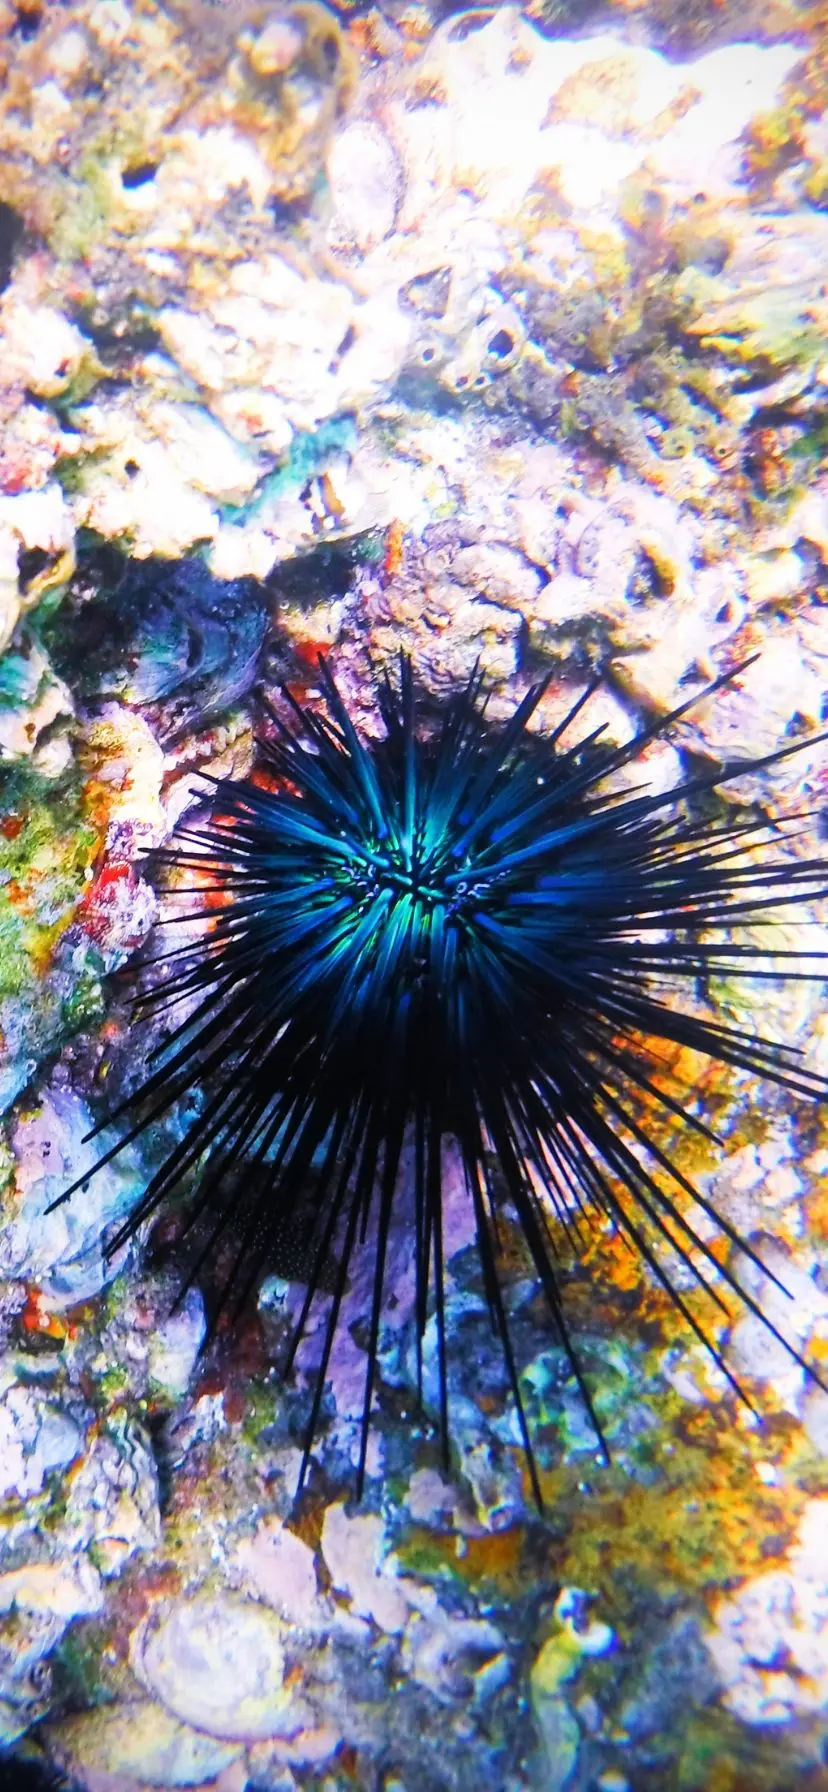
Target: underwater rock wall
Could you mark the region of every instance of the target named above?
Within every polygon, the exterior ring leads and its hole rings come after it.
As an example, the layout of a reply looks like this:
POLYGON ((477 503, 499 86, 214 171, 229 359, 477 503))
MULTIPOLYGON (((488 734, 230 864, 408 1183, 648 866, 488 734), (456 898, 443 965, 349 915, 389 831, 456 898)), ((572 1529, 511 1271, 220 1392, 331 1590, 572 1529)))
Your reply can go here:
MULTIPOLYGON (((95 1159, 85 1131, 141 1073, 126 1005, 107 981, 151 932, 157 904, 140 859, 223 777, 250 770, 263 694, 313 694, 323 649, 353 712, 372 725, 371 670, 406 648, 426 689, 444 694, 482 666, 496 718, 551 668, 537 726, 550 732, 597 669, 604 680, 589 713, 617 741, 758 650, 740 681, 649 752, 647 777, 668 784, 682 763, 755 756, 825 723, 828 622, 826 15, 819 5, 733 10, 708 5, 508 6, 472 12, 107 0, 0 1, 0 1077, 3 1236, 0 1242, 0 1743, 57 1764, 91 1792, 161 1787, 435 1789, 776 1792, 824 1783, 828 1398, 771 1350, 749 1315, 733 1324, 729 1346, 767 1416, 751 1429, 659 1291, 604 1237, 571 1270, 570 1304, 614 1457, 606 1469, 539 1313, 516 1238, 507 1293, 550 1517, 537 1519, 480 1289, 457 1171, 447 1320, 460 1363, 450 1387, 457 1471, 449 1482, 413 1416, 411 1263, 395 1259, 397 1306, 380 1331, 381 1409, 362 1507, 350 1506, 365 1348, 358 1326, 336 1346, 311 1496, 299 1521, 290 1517, 308 1376, 283 1390, 273 1370, 298 1265, 279 1266, 247 1327, 200 1362, 206 1315, 198 1289, 174 1312, 175 1268, 132 1247, 106 1260, 101 1249, 176 1133, 171 1121, 152 1152, 128 1151, 51 1216, 48 1202, 95 1159)), ((711 1068, 699 1093, 727 1144, 684 1161, 736 1226, 767 1241, 794 1287, 797 1342, 826 1359, 826 1119, 711 1068)), ((820 743, 734 797, 783 818, 824 802, 827 757, 820 743)), ((816 990, 768 987, 762 1019, 825 1070, 827 1029, 816 990)))

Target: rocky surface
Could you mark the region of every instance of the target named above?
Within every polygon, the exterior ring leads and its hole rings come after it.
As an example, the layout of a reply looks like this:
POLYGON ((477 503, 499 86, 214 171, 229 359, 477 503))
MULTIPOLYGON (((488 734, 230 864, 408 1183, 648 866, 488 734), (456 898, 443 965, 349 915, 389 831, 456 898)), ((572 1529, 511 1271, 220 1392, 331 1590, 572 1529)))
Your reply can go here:
MULTIPOLYGON (((824 726, 828 656, 825 16, 818 4, 729 9, 699 0, 624 0, 591 9, 556 0, 470 12, 153 0, 0 0, 0 1099, 0 1748, 53 1763, 86 1792, 173 1788, 543 1792, 795 1792, 824 1783, 828 1403, 748 1314, 733 1320, 728 1349, 766 1416, 751 1424, 646 1275, 605 1235, 567 1270, 568 1305, 613 1453, 605 1468, 510 1232, 507 1300, 549 1514, 534 1513, 498 1350, 488 1326, 459 1174, 447 1195, 453 1475, 438 1471, 433 1337, 424 1340, 425 1419, 416 1419, 410 1240, 391 1239, 396 1303, 380 1329, 378 1407, 363 1505, 351 1501, 365 1354, 358 1269, 303 1508, 292 1505, 322 1310, 287 1389, 277 1368, 302 1286, 277 1265, 248 1324, 200 1358, 206 1318, 200 1287, 179 1304, 175 1232, 109 1256, 105 1248, 176 1129, 123 1153, 50 1214, 49 1202, 95 1161, 88 1126, 142 1074, 125 998, 109 978, 148 938, 158 906, 141 857, 207 796, 205 778, 247 773, 263 711, 283 683, 313 699, 323 649, 356 716, 375 727, 370 668, 407 648, 424 687, 442 695, 481 664, 502 717, 540 671, 553 672, 537 725, 552 728, 597 670, 592 720, 616 740, 758 651, 741 678, 646 756, 647 778, 670 783, 685 764, 758 754, 824 726)), ((779 1310, 814 1361, 828 1348, 826 1117, 708 1070, 698 1091, 726 1144, 685 1143, 681 1163, 737 1228, 756 1236, 795 1296, 779 1310)), ((781 819, 823 802, 826 748, 815 742, 775 771, 739 781, 731 799, 781 819)), ((819 991, 795 983, 763 991, 763 1023, 828 1068, 819 991)), ((724 978, 712 993, 730 1018, 752 1012, 724 978)), ((825 941, 818 916, 790 944, 825 941)), ((814 850, 808 822, 789 850, 814 850)))

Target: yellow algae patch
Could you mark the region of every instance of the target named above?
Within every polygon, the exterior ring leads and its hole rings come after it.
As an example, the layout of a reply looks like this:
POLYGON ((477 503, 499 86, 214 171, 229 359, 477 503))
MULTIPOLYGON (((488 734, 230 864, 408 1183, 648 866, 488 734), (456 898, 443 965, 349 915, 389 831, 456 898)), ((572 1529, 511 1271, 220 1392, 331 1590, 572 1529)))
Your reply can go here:
POLYGON ((80 751, 81 765, 87 776, 85 795, 87 813, 96 826, 103 829, 112 821, 138 820, 145 831, 165 829, 160 796, 165 757, 142 715, 113 707, 111 713, 90 727, 80 751))
POLYGON ((574 1468, 543 1477, 543 1493, 552 1510, 565 1517, 565 1536, 550 1548, 547 1573, 565 1582, 602 1590, 621 1629, 637 1598, 655 1584, 666 1599, 684 1594, 714 1598, 723 1584, 766 1568, 790 1543, 808 1496, 784 1472, 786 1432, 795 1430, 791 1421, 775 1423, 773 1445, 766 1435, 753 1437, 706 1408, 684 1409, 680 1423, 662 1431, 657 1453, 661 1471, 649 1486, 635 1480, 619 1465, 594 1473, 588 1495, 573 1486, 574 1468), (769 1485, 760 1478, 758 1466, 770 1452, 779 1465, 778 1484, 769 1485))
POLYGON ((405 1539, 396 1546, 397 1559, 405 1572, 430 1576, 443 1576, 447 1573, 472 1588, 496 1587, 501 1594, 516 1594, 521 1590, 525 1535, 522 1524, 476 1536, 461 1535, 454 1530, 436 1531, 421 1525, 414 1525, 406 1531, 405 1539))

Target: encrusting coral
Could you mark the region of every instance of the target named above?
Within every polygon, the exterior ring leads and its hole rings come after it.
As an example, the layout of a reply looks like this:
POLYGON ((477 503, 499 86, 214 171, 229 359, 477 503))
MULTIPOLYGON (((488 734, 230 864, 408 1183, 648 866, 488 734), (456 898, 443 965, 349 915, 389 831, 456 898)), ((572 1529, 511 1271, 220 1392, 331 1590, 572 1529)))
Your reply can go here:
MULTIPOLYGON (((287 1230, 247 1318, 200 1356, 224 1257, 178 1306, 187 1200, 106 1255, 146 1187, 193 1141, 211 1098, 206 1081, 132 1143, 83 1135, 147 1073, 118 970, 140 949, 158 913, 144 854, 174 842, 215 790, 273 795, 256 754, 268 714, 320 716, 320 651, 372 765, 383 756, 373 676, 407 652, 422 703, 422 746, 479 667, 491 741, 543 681, 525 751, 540 755, 597 673, 588 716, 615 755, 650 728, 639 764, 616 767, 607 818, 730 765, 796 746, 773 770, 747 769, 699 799, 698 829, 773 826, 778 853, 800 869, 823 852, 806 817, 823 801, 826 634, 824 4, 735 11, 706 0, 479 10, 121 0, 0 1, 0 934, 0 1273, 0 1747, 46 1754, 80 1784, 242 1780, 264 1787, 414 1785, 496 1792, 645 1783, 656 1792, 801 1792, 823 1760, 826 1397, 750 1308, 733 1313, 721 1354, 763 1418, 744 1413, 659 1283, 603 1225, 578 1252, 551 1216, 566 1318, 612 1459, 603 1465, 491 1156, 504 1310, 547 1519, 536 1517, 499 1336, 492 1332, 460 1154, 442 1152, 445 1367, 453 1472, 440 1467, 438 1329, 421 1338, 423 1421, 417 1411, 417 1296, 405 1225, 389 1229, 361 1510, 348 1505, 359 1457, 373 1294, 372 1251, 353 1251, 300 1516, 291 1509, 338 1273, 326 1265, 290 1384, 277 1377, 313 1265, 301 1224, 287 1230), (664 717, 745 661, 745 670, 665 730, 664 717), (117 1154, 62 1206, 46 1209, 112 1145, 117 1154)), ((688 1089, 711 1139, 641 1091, 631 1118, 795 1298, 697 1228, 706 1247, 819 1374, 828 1322, 820 1265, 827 1228, 825 1108, 696 1056, 672 1038, 652 1071, 659 1087, 688 1089)), ((825 1021, 813 981, 771 978, 750 998, 728 961, 696 993, 723 1028, 801 1044, 808 1076, 825 1077, 825 1021)), ((775 927, 778 950, 824 951, 819 915, 775 927)), ((734 952, 766 945, 769 932, 732 915, 734 952)))

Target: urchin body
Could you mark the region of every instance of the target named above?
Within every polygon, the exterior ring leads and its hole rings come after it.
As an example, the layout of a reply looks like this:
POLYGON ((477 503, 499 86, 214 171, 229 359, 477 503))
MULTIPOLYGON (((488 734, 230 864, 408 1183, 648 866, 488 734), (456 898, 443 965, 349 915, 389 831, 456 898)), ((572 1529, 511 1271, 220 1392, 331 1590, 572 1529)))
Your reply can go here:
POLYGON ((599 733, 562 745, 588 693, 549 740, 526 735, 545 686, 533 687, 504 729, 486 727, 477 675, 446 707, 435 733, 420 737, 410 665, 402 659, 398 685, 386 680, 379 695, 386 739, 369 747, 358 736, 328 670, 321 666, 326 714, 293 706, 298 732, 282 727, 262 753, 272 784, 219 782, 210 820, 157 858, 208 878, 222 907, 208 911, 203 938, 172 953, 172 976, 139 999, 145 1013, 169 1008, 174 1020, 157 1068, 119 1113, 144 1104, 131 1139, 197 1082, 206 1092, 204 1104, 111 1246, 115 1250, 187 1175, 200 1173, 188 1220, 208 1215, 211 1230, 189 1280, 232 1224, 235 1256, 219 1304, 241 1309, 271 1251, 313 1194, 307 1295, 291 1345, 291 1361, 326 1266, 335 1263, 323 1354, 306 1436, 305 1470, 354 1249, 374 1251, 359 1478, 364 1475, 391 1218, 399 1211, 403 1149, 411 1141, 418 1337, 435 1311, 443 1448, 448 1455, 441 1170, 447 1140, 459 1146, 491 1317, 501 1339, 537 1499, 540 1495, 498 1277, 497 1202, 509 1197, 560 1339, 604 1444, 563 1313, 549 1226, 593 1213, 611 1219, 657 1277, 739 1394, 745 1396, 668 1268, 676 1257, 721 1308, 726 1291, 762 1314, 737 1272, 721 1265, 709 1241, 710 1222, 755 1263, 755 1254, 678 1170, 641 1117, 642 1102, 712 1138, 685 1098, 653 1080, 647 1042, 668 1041, 824 1101, 828 1088, 793 1049, 726 1025, 698 1008, 696 986, 713 971, 758 979, 788 974, 785 952, 732 941, 732 926, 749 918, 770 924, 776 908, 825 893, 826 863, 768 850, 765 823, 696 820, 694 804, 745 765, 689 778, 665 794, 611 789, 608 780, 690 707, 689 703, 620 749, 600 745, 599 733), (243 1196, 227 1198, 227 1178, 243 1164, 243 1196))

